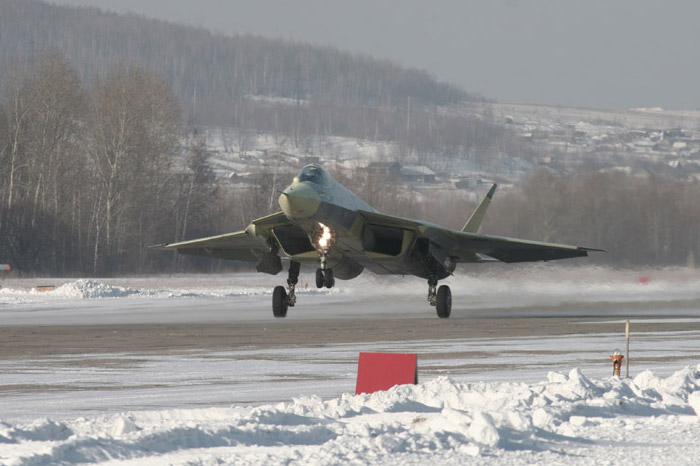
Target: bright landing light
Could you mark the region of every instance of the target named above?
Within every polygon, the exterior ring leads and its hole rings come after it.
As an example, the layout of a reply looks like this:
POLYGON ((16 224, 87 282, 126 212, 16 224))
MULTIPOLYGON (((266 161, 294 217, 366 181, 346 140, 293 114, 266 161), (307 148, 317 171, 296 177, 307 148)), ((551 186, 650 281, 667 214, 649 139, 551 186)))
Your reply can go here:
POLYGON ((322 232, 318 241, 319 246, 321 249, 325 249, 329 246, 332 236, 331 232, 329 228, 323 224, 319 223, 320 228, 321 226, 322 232))

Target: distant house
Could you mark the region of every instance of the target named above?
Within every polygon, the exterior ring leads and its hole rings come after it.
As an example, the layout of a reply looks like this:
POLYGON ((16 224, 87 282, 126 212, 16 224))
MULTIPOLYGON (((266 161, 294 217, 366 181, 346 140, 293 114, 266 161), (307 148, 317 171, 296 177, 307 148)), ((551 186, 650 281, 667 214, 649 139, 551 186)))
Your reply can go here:
POLYGON ((366 167, 366 171, 371 174, 384 176, 399 179, 405 182, 418 183, 435 183, 436 174, 433 170, 425 166, 403 166, 397 162, 372 162, 366 167))
POLYGON ((472 191, 480 189, 483 189, 483 187, 490 187, 497 182, 501 187, 504 186, 509 185, 508 181, 502 180, 485 179, 477 175, 471 175, 473 176, 460 177, 455 183, 455 188, 462 189, 472 191))
POLYGON ((537 140, 542 141, 549 140, 550 136, 550 135, 549 131, 538 129, 534 129, 531 133, 530 137, 532 141, 537 140))
POLYGON ((586 131, 580 130, 574 130, 572 140, 576 143, 583 144, 587 142, 588 140, 588 135, 586 131))
POLYGON ((373 162, 368 165, 366 169, 369 173, 379 175, 383 175, 397 178, 400 176, 402 167, 398 162, 373 162))
POLYGON ((405 166, 400 168, 400 176, 403 180, 407 182, 422 183, 435 183, 435 179, 436 175, 434 171, 429 168, 425 166, 405 166))
POLYGON ((663 135, 664 139, 669 138, 669 139, 682 138, 687 137, 686 132, 681 128, 671 128, 673 129, 668 129, 663 131, 663 135))
POLYGON ((668 140, 664 139, 662 139, 656 143, 654 147, 657 151, 668 151, 671 149, 671 145, 668 140))
POLYGON ((299 162, 300 160, 300 164, 306 165, 311 164, 317 164, 321 162, 321 158, 317 156, 303 156, 305 157, 300 157, 299 162))
POLYGON ((476 188, 478 180, 474 177, 461 177, 455 182, 455 186, 457 189, 472 190, 476 188))

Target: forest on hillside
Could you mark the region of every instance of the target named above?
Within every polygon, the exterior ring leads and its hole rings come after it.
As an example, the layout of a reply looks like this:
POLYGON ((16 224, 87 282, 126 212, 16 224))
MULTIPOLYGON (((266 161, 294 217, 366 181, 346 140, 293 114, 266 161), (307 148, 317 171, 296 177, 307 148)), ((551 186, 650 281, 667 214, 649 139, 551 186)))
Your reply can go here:
MULTIPOLYGON (((218 270, 242 267, 237 263, 204 260, 151 251, 150 245, 233 231, 243 228, 250 220, 278 210, 276 189, 285 184, 293 174, 278 173, 279 181, 264 173, 245 190, 230 191, 225 180, 217 179, 209 167, 207 150, 197 129, 186 126, 169 86, 152 73, 134 67, 118 66, 87 86, 61 54, 46 54, 30 67, 14 68, 0 98, 0 258, 25 275, 115 275, 190 270, 218 270)), ((535 172, 519 188, 498 194, 485 222, 486 233, 607 248, 611 252, 588 259, 594 263, 624 266, 691 264, 700 252, 700 237, 695 233, 700 220, 700 186, 655 177, 639 178, 619 173, 592 173, 574 176, 556 176, 546 171, 535 172)), ((334 172, 336 178, 383 212, 428 220, 459 229, 473 205, 463 205, 460 197, 423 199, 420 203, 398 184, 387 183, 387 178, 360 172, 334 172)))
MULTIPOLYGON (((235 190, 224 180, 215 177, 210 167, 205 143, 196 123, 209 120, 241 130, 284 135, 302 150, 312 137, 343 135, 371 141, 391 140, 416 161, 435 155, 445 158, 473 152, 486 159, 500 152, 529 156, 504 126, 466 112, 445 111, 453 101, 478 98, 435 81, 426 72, 404 69, 383 61, 301 44, 250 37, 223 37, 206 31, 133 16, 104 13, 95 9, 60 7, 36 1, 0 0, 0 261, 28 275, 110 275, 172 271, 231 269, 241 264, 191 258, 149 251, 150 245, 239 230, 253 219, 277 210, 276 192, 294 173, 258 173, 257 182, 235 190)), ((561 177, 546 171, 537 171, 513 189, 498 194, 484 225, 486 233, 607 248, 610 252, 586 260, 618 266, 685 265, 700 254, 700 237, 695 233, 700 222, 700 185, 658 177, 593 172, 561 177)), ((462 196, 417 199, 414 192, 363 171, 334 171, 336 178, 382 212, 461 227, 472 205, 465 205, 462 196)))
POLYGON ((275 96, 300 101, 332 102, 347 105, 392 105, 411 96, 416 103, 441 105, 466 100, 482 100, 479 96, 471 95, 453 86, 438 82, 425 71, 403 68, 389 61, 343 52, 334 48, 246 35, 229 36, 213 33, 205 29, 175 24, 131 14, 123 15, 103 11, 95 8, 59 6, 36 0, 0 0, 0 64, 15 59, 31 61, 47 48, 59 48, 84 81, 111 69, 114 64, 124 62, 148 68, 169 83, 176 95, 191 104, 195 98, 205 109, 218 102, 231 103, 249 96, 275 96))
POLYGON ((194 138, 186 148, 190 175, 186 180, 171 171, 173 159, 181 150, 182 132, 180 111, 168 86, 152 74, 133 67, 117 67, 87 88, 61 55, 49 54, 41 57, 32 67, 12 69, 0 98, 0 258, 26 273, 61 274, 88 273, 99 275, 150 270, 148 247, 158 239, 171 239, 187 227, 187 219, 209 213, 203 208, 216 193, 200 191, 202 186, 212 187, 201 148, 194 138))
POLYGON ((438 81, 425 71, 401 67, 389 61, 286 40, 275 40, 246 35, 226 36, 205 30, 132 15, 120 15, 93 8, 60 6, 33 0, 0 0, 0 82, 4 79, 10 62, 31 63, 48 49, 60 51, 86 84, 110 71, 116 64, 127 64, 149 70, 169 84, 187 118, 205 124, 286 134, 300 147, 312 135, 338 135, 373 140, 401 140, 409 150, 437 152, 456 145, 487 150, 494 146, 494 134, 504 134, 503 128, 480 118, 451 115, 436 111, 437 107, 465 101, 484 101, 482 97, 438 81))

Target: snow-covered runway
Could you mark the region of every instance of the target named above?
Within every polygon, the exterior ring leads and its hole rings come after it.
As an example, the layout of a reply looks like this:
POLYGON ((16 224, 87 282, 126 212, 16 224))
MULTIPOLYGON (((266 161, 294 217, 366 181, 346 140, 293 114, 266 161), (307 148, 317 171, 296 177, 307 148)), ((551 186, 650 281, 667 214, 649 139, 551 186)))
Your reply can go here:
MULTIPOLYGON (((608 354, 625 343, 620 334, 601 333, 590 335, 572 335, 546 338, 538 337, 512 338, 505 342, 488 339, 471 339, 440 341, 419 340, 410 343, 380 342, 280 348, 255 348, 226 351, 176 351, 169 354, 123 353, 72 354, 0 361, 1 385, 0 412, 5 420, 28 420, 38 417, 62 419, 99 413, 151 409, 190 408, 285 401, 295 397, 314 395, 327 399, 354 391, 358 356, 361 351, 414 352, 419 355, 419 375, 421 382, 445 375, 456 381, 473 383, 486 381, 537 382, 549 372, 576 367, 589 376, 604 378, 612 374, 608 354)), ((648 369, 660 376, 670 376, 684 360, 700 362, 700 331, 646 333, 634 339, 632 374, 648 369)))
POLYGON ((340 283, 334 292, 303 291, 288 320, 273 320, 269 311, 270 289, 279 279, 249 275, 152 277, 112 280, 63 280, 54 292, 36 293, 29 288, 47 281, 7 280, 0 292, 0 383, 0 464, 102 463, 107 464, 425 464, 670 464, 696 464, 700 445, 700 274, 683 270, 661 271, 639 280, 639 273, 585 269, 542 269, 526 274, 453 278, 454 318, 441 322, 423 302, 423 283, 409 280, 390 286, 375 277, 340 283), (420 385, 396 387, 388 392, 353 396, 359 351, 417 352, 420 385), (612 379, 609 352, 624 348, 624 318, 632 319, 631 379, 612 379), (212 343, 213 328, 225 335, 212 343))

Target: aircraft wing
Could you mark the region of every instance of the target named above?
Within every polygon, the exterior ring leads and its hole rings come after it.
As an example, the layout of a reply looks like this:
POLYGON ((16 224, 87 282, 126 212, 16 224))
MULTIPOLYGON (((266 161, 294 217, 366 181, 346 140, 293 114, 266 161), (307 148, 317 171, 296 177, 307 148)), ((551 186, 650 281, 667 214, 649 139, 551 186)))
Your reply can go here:
POLYGON ((441 247, 445 254, 458 263, 477 262, 492 262, 497 261, 510 263, 521 262, 544 261, 587 256, 587 251, 605 251, 598 249, 495 236, 455 230, 422 221, 365 211, 359 211, 365 222, 369 226, 396 228, 410 231, 418 238, 424 238, 441 247))
POLYGON ((270 251, 270 240, 273 228, 292 225, 281 211, 277 213, 255 220, 244 230, 236 232, 190 240, 181 242, 152 246, 151 248, 158 250, 174 250, 182 254, 195 255, 250 262, 257 262, 262 255, 270 251))
POLYGON ((448 235, 453 237, 457 244, 446 251, 447 255, 455 258, 456 262, 483 262, 483 260, 471 260, 471 251, 479 256, 484 256, 508 263, 523 262, 546 261, 587 256, 589 251, 604 251, 600 249, 519 239, 479 234, 473 234, 462 232, 449 231, 448 235))

